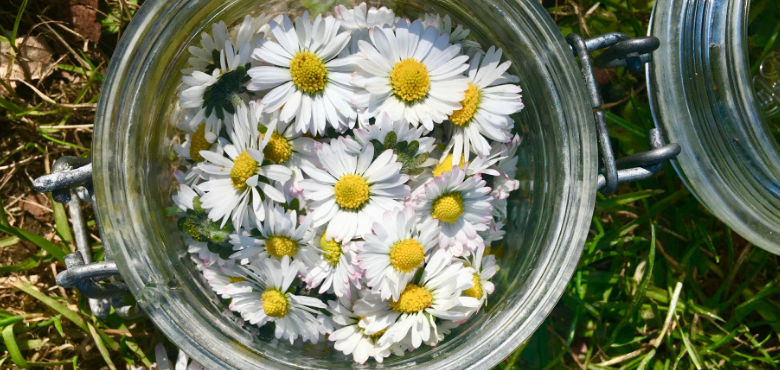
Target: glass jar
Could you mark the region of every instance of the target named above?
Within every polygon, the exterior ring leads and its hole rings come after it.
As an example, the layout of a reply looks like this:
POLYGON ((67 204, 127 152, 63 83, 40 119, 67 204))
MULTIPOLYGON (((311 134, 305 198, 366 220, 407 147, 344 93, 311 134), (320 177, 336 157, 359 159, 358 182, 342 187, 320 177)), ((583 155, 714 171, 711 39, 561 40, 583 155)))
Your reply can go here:
MULTIPOLYGON (((111 62, 99 104, 95 130, 93 168, 97 215, 104 233, 104 244, 138 302, 165 335, 208 369, 351 368, 356 366, 351 359, 323 346, 291 345, 269 337, 257 336, 239 326, 200 277, 198 271, 188 259, 174 219, 164 214, 175 186, 172 171, 177 166, 171 149, 177 133, 172 121, 178 113, 176 93, 188 55, 187 47, 200 40, 195 37, 217 20, 234 23, 248 13, 301 13, 301 2, 274 0, 160 0, 146 2, 128 27, 111 62)), ((413 0, 381 2, 396 9, 397 15, 413 17, 429 11, 449 15, 469 29, 480 42, 501 47, 522 82, 525 107, 516 119, 516 129, 525 137, 518 152, 521 188, 510 198, 509 219, 499 272, 493 280, 497 287, 489 306, 456 330, 437 347, 423 347, 404 356, 387 358, 381 367, 432 369, 488 368, 506 357, 535 331, 558 300, 576 266, 590 224, 596 193, 597 154, 592 113, 583 81, 568 45, 544 9, 534 0, 413 0)), ((378 363, 370 362, 364 367, 378 367, 378 363)))
POLYGON ((675 167, 692 193, 715 215, 749 241, 773 253, 780 254, 780 145, 774 137, 753 86, 753 76, 748 58, 747 24, 750 0, 657 0, 649 34, 661 39, 661 46, 655 53, 647 74, 649 94, 656 124, 664 131, 669 141, 679 143, 682 148, 675 167))

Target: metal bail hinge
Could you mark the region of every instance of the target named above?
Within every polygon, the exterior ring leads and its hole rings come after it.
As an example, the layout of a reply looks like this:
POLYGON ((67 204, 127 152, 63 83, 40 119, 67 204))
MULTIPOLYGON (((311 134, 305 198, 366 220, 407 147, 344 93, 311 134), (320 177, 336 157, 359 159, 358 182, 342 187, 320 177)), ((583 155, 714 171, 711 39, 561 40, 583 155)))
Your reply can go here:
POLYGON ((81 211, 81 199, 94 203, 94 195, 92 183, 92 166, 88 159, 77 157, 63 157, 54 162, 52 173, 35 179, 33 186, 38 192, 52 192, 52 197, 56 202, 69 204, 70 217, 72 221, 72 228, 78 251, 65 256, 66 270, 59 273, 56 278, 57 284, 65 288, 76 287, 85 296, 89 298, 89 306, 95 316, 102 319, 108 317, 111 305, 119 315, 125 318, 137 317, 140 313, 135 305, 127 305, 122 297, 131 293, 123 282, 119 281, 100 283, 98 281, 109 279, 117 280, 114 276, 119 275, 116 265, 106 252, 105 262, 91 262, 91 250, 87 237, 87 225, 81 211))
POLYGON ((604 112, 600 108, 602 104, 594 74, 593 67, 607 68, 626 67, 633 71, 641 70, 643 64, 652 60, 652 52, 659 47, 660 41, 653 36, 633 38, 621 33, 613 32, 585 40, 578 34, 569 34, 566 39, 580 63, 582 73, 585 79, 595 117, 598 139, 603 167, 599 172, 597 189, 604 195, 614 194, 619 183, 643 180, 657 174, 663 166, 664 161, 675 158, 682 150, 677 143, 665 144, 661 132, 656 128, 649 131, 651 150, 635 154, 616 160, 611 145, 604 112), (589 54, 591 52, 607 48, 592 61, 589 54))

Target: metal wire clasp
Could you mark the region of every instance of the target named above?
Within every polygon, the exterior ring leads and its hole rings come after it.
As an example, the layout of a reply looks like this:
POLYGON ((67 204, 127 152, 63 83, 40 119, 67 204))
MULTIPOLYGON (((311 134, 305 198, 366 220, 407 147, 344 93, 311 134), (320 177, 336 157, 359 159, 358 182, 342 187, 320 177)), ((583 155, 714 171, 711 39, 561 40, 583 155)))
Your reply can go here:
POLYGON ((665 144, 659 128, 651 129, 649 133, 651 150, 635 154, 616 160, 610 141, 604 111, 600 109, 602 104, 594 74, 593 67, 607 68, 626 67, 633 71, 641 70, 643 64, 651 61, 653 52, 661 44, 655 36, 631 38, 621 33, 615 32, 598 36, 586 40, 576 33, 569 34, 566 38, 579 62, 585 80, 594 114, 603 168, 599 172, 597 189, 604 195, 614 194, 619 183, 643 180, 656 174, 661 170, 664 161, 674 158, 680 153, 681 149, 677 143, 665 144), (591 62, 590 53, 601 49, 606 49, 591 62))
POLYGON ((38 192, 51 192, 54 200, 60 203, 68 203, 74 236, 78 251, 64 257, 67 270, 59 273, 56 280, 57 284, 65 288, 75 287, 89 299, 90 310, 100 319, 107 317, 112 305, 119 316, 131 318, 141 314, 135 306, 126 304, 122 297, 131 293, 122 281, 102 283, 97 282, 119 274, 116 264, 110 260, 110 255, 106 252, 104 262, 91 262, 91 250, 87 237, 87 225, 81 211, 81 199, 94 203, 94 193, 92 183, 92 166, 88 159, 77 157, 63 157, 54 162, 51 174, 42 176, 34 180, 33 185, 38 192))

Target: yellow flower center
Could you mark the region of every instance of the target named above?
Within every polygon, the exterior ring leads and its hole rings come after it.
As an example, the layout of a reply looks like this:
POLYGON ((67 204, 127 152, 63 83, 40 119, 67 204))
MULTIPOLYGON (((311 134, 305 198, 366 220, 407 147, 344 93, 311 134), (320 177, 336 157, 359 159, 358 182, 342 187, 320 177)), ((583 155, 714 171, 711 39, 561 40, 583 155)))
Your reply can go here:
MULTIPOLYGON (((453 166, 453 154, 448 154, 442 162, 438 164, 433 168, 433 172, 434 176, 439 176, 444 173, 451 171, 453 166)), ((459 163, 459 167, 463 167, 465 163, 465 157, 461 155, 459 163)))
POLYGON ((376 341, 377 340, 387 331, 387 328, 385 328, 371 335, 369 335, 370 338, 376 341))
POLYGON ((441 221, 451 223, 455 223, 464 212, 462 196, 461 196, 460 192, 456 192, 443 195, 435 200, 432 206, 432 211, 431 213, 432 217, 441 221))
MULTIPOLYGON (((375 341, 379 339, 387 330, 388 329, 387 327, 373 334, 369 335, 366 335, 370 338, 375 341)), ((362 317, 358 317, 358 321, 364 320, 365 316, 360 316, 362 317)))
POLYGON ((198 126, 198 128, 192 135, 190 139, 190 145, 189 154, 192 159, 197 162, 201 162, 205 159, 200 155, 200 151, 205 150, 209 150, 211 147, 211 143, 208 142, 205 137, 205 123, 203 123, 198 126))
POLYGON ((430 87, 430 82, 429 73, 425 65, 413 58, 407 58, 395 64, 390 74, 391 81, 394 93, 398 97, 408 103, 413 103, 423 98, 428 94, 430 87))
POLYGON ((264 149, 264 157, 276 163, 282 163, 287 161, 292 154, 292 150, 290 144, 285 137, 274 131, 269 141, 264 149))
POLYGON ((337 182, 334 186, 334 193, 336 202, 343 208, 351 210, 356 210, 369 200, 369 186, 367 182, 362 176, 355 174, 344 174, 337 182))
POLYGON ((389 304, 392 309, 397 312, 408 313, 415 313, 431 306, 432 301, 432 297, 429 291, 423 287, 413 284, 409 284, 400 295, 398 301, 393 301, 391 300, 389 304))
POLYGON ((474 284, 472 287, 463 291, 463 295, 477 299, 481 299, 483 295, 483 291, 481 283, 480 277, 476 272, 473 276, 472 281, 474 284))
POLYGON ((293 257, 297 252, 299 247, 298 243, 287 236, 281 235, 272 235, 266 240, 265 244, 265 248, 267 253, 274 257, 281 258, 285 256, 293 257))
POLYGON ((323 234, 319 240, 320 244, 320 248, 323 252, 323 256, 328 263, 333 266, 338 265, 342 252, 341 243, 334 240, 328 240, 323 232, 323 234))
POLYGON ((235 283, 239 282, 246 281, 246 279, 242 277, 235 277, 231 276, 230 279, 231 283, 235 283))
POLYGON ((246 151, 244 151, 236 157, 233 162, 233 167, 230 173, 230 177, 232 184, 235 189, 242 190, 246 189, 247 186, 246 181, 255 174, 258 164, 246 151))
POLYGON ((309 94, 314 94, 321 93, 324 89, 327 82, 327 70, 324 62, 317 57, 314 53, 307 51, 300 51, 291 59, 290 70, 292 79, 297 89, 309 94))
POLYGON ((469 83, 468 88, 465 93, 465 97, 463 101, 461 101, 462 109, 453 112, 450 117, 450 121, 457 126, 463 126, 468 124, 472 119, 480 101, 481 94, 478 88, 473 83, 469 83))
POLYGON ((397 242, 391 247, 389 256, 390 262, 395 269, 404 273, 410 272, 419 266, 424 261, 424 247, 416 240, 411 238, 397 242))
POLYGON ((279 290, 274 288, 270 288, 262 293, 261 297, 264 311, 267 316, 278 318, 282 318, 285 317, 289 310, 289 303, 285 294, 279 290))

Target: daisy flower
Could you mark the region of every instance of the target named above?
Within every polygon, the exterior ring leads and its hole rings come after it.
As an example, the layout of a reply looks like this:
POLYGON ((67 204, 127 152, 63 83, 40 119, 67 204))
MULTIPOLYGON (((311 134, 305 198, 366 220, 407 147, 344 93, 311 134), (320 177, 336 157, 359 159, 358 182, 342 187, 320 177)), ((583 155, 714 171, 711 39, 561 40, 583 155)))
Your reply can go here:
POLYGON ((284 166, 290 169, 292 176, 283 186, 285 195, 288 202, 294 199, 303 199, 300 183, 304 178, 300 167, 315 150, 317 144, 315 140, 302 134, 294 129, 292 122, 286 122, 278 120, 278 111, 270 115, 269 124, 265 124, 267 131, 263 135, 271 135, 263 151, 266 160, 270 160, 272 163, 284 166))
POLYGON ((200 46, 191 45, 188 49, 192 56, 188 60, 190 66, 182 71, 185 74, 190 74, 195 71, 201 71, 209 74, 220 66, 220 55, 225 46, 226 41, 235 49, 240 48, 244 43, 253 44, 267 33, 268 29, 268 20, 272 17, 269 15, 262 14, 256 17, 247 15, 242 22, 240 26, 234 27, 230 32, 223 20, 212 25, 212 32, 213 36, 206 32, 202 32, 200 46))
POLYGON ((171 197, 173 201, 179 208, 183 212, 190 210, 195 210, 195 203, 200 201, 199 200, 200 195, 193 189, 189 186, 185 184, 180 184, 178 192, 171 197))
POLYGON ((387 327, 386 331, 377 342, 381 345, 389 345, 402 341, 409 336, 412 348, 417 348, 424 342, 434 346, 438 341, 436 319, 451 320, 461 320, 466 318, 466 314, 460 311, 461 307, 476 307, 480 302, 474 298, 461 296, 462 291, 472 286, 472 270, 463 266, 461 262, 453 262, 452 256, 447 250, 438 250, 426 265, 419 280, 408 284, 397 300, 382 301, 378 294, 370 294, 355 303, 354 312, 362 318, 359 323, 367 335, 375 334, 387 327))
POLYGON ((441 227, 439 247, 450 250, 455 256, 469 255, 478 245, 484 245, 483 241, 477 232, 486 230, 488 224, 492 219, 491 212, 492 208, 489 193, 491 189, 485 186, 486 182, 478 174, 465 179, 466 173, 462 170, 459 169, 444 173, 423 185, 423 191, 418 192, 415 209, 419 220, 425 222, 432 220, 441 227))
POLYGON ((214 142, 210 142, 206 137, 206 123, 201 123, 194 132, 188 133, 186 134, 184 143, 180 145, 175 145, 174 149, 179 157, 180 158, 199 163, 203 161, 203 157, 199 153, 203 150, 211 150, 216 146, 214 142))
POLYGON ((365 30, 378 26, 393 25, 396 20, 394 12, 386 7, 377 8, 372 5, 369 9, 365 2, 363 2, 353 8, 348 8, 341 4, 334 7, 334 14, 335 18, 341 21, 341 27, 348 31, 365 30))
POLYGON ((423 266, 427 252, 437 245, 440 229, 434 220, 427 220, 423 224, 418 224, 413 210, 409 206, 401 211, 393 212, 385 212, 381 221, 373 223, 373 233, 365 236, 364 250, 359 255, 360 265, 365 271, 367 285, 372 288, 372 292, 377 293, 384 299, 391 299, 398 300, 408 281, 412 279, 419 268, 423 266))
POLYGON ((197 241, 190 237, 186 237, 184 241, 187 246, 187 252, 192 255, 197 256, 205 267, 209 267, 213 265, 219 266, 227 264, 232 261, 228 258, 223 259, 219 255, 219 253, 212 252, 208 247, 208 243, 203 241, 197 241))
MULTIPOLYGON (((480 302, 480 306, 487 304, 487 296, 493 293, 495 287, 493 283, 489 281, 496 273, 498 269, 496 263, 495 256, 489 254, 485 255, 485 247, 478 247, 472 257, 468 261, 473 271, 472 280, 473 284, 470 288, 463 290, 462 295, 476 299, 480 302)), ((478 312, 479 306, 476 309, 478 312)))
POLYGON ((241 99, 241 95, 247 92, 246 86, 250 79, 247 72, 251 65, 252 42, 268 18, 262 15, 257 19, 247 16, 231 38, 224 22, 215 23, 212 27, 213 38, 204 32, 201 38, 201 47, 193 46, 188 49, 194 55, 189 61, 191 67, 182 71, 188 75, 183 78, 182 90, 179 95, 181 108, 192 109, 198 111, 190 121, 190 125, 193 131, 205 120, 208 138, 215 138, 219 133, 226 113, 235 114, 235 106, 241 99))
POLYGON ((432 151, 435 145, 435 139, 431 137, 425 137, 426 131, 424 127, 419 127, 413 128, 405 119, 395 120, 390 119, 389 115, 385 113, 381 115, 376 120, 375 124, 365 127, 353 129, 353 133, 354 137, 360 145, 360 147, 370 146, 375 139, 382 144, 390 133, 395 137, 395 143, 404 142, 410 144, 416 140, 418 147, 416 154, 418 155, 432 151))
POLYGON ((231 310, 240 314, 244 320, 253 325, 262 326, 270 322, 275 323, 275 338, 289 340, 291 344, 299 337, 304 341, 309 341, 316 344, 324 329, 315 316, 320 310, 328 307, 317 298, 295 295, 288 292, 302 266, 300 261, 291 261, 288 256, 284 256, 280 261, 269 259, 261 261, 259 268, 251 265, 240 266, 247 271, 253 291, 234 294, 230 306, 231 310))
POLYGON ((472 59, 468 69, 468 88, 465 93, 465 97, 460 103, 462 108, 450 114, 449 119, 451 125, 447 125, 452 137, 450 147, 453 152, 453 160, 457 162, 462 154, 468 160, 470 151, 480 155, 489 155, 491 147, 486 138, 501 142, 509 142, 512 137, 510 132, 513 127, 514 122, 509 115, 519 112, 523 107, 519 86, 511 84, 503 84, 504 80, 501 76, 510 68, 511 62, 507 61, 499 65, 502 51, 492 46, 482 59, 478 54, 472 59))
MULTIPOLYGON (((506 150, 502 147, 496 147, 497 151, 492 151, 489 156, 480 155, 467 162, 465 157, 461 155, 457 168, 464 170, 467 176, 481 175, 500 176, 499 171, 494 168, 495 164, 507 157, 504 154, 506 150)), ((452 153, 448 153, 443 158, 432 170, 433 176, 440 176, 444 173, 454 170, 456 167, 453 162, 454 157, 452 153)))
POLYGON ((229 227, 222 228, 208 219, 201 205, 200 194, 194 189, 184 184, 180 184, 178 192, 172 196, 172 199, 181 211, 178 215, 182 216, 178 222, 180 231, 185 235, 184 241, 188 248, 188 252, 193 255, 196 255, 202 264, 207 267, 216 264, 220 266, 231 262, 226 254, 222 259, 219 253, 212 251, 211 249, 219 250, 223 241, 225 241, 232 229, 229 227), (209 248, 210 243, 218 248, 209 248))
POLYGON ((320 254, 319 260, 310 269, 304 279, 307 283, 307 289, 312 289, 319 286, 319 293, 333 292, 337 297, 351 298, 351 287, 361 288, 360 279, 361 275, 358 266, 357 252, 362 249, 362 241, 353 241, 341 242, 331 239, 327 239, 323 231, 319 236, 314 236, 312 246, 318 250, 320 254))
POLYGON ((488 226, 487 230, 479 233, 483 239, 485 247, 488 249, 492 246, 493 242, 499 241, 503 240, 506 233, 503 229, 505 225, 505 221, 497 220, 494 218, 488 226))
POLYGON ((356 117, 356 113, 350 104, 353 88, 349 82, 353 68, 350 62, 335 57, 346 47, 350 37, 349 32, 340 31, 340 21, 332 17, 323 17, 319 14, 312 22, 307 11, 296 20, 295 28, 288 15, 284 15, 281 25, 275 21, 270 21, 270 29, 278 42, 265 39, 261 40, 252 55, 255 59, 271 65, 251 68, 248 73, 251 79, 247 89, 254 91, 273 89, 264 96, 263 101, 266 113, 281 109, 280 116, 281 120, 288 122, 295 118, 295 130, 301 133, 324 134, 326 129, 326 123, 337 130, 344 130, 356 117))
MULTIPOLYGON (((208 143, 215 143, 223 124, 223 120, 219 118, 214 114, 207 117, 205 109, 184 109, 185 113, 178 127, 180 129, 187 132, 197 132, 200 128, 201 124, 204 128, 203 137, 208 143)), ((234 111, 234 108, 229 108, 234 111)))
POLYGON ((385 331, 384 329, 374 334, 370 335, 365 334, 365 330, 358 325, 361 318, 352 311, 353 301, 346 299, 340 299, 337 301, 328 301, 328 310, 331 315, 329 318, 338 328, 333 331, 328 337, 329 340, 334 342, 334 348, 346 355, 352 355, 355 362, 363 364, 372 356, 377 362, 382 363, 384 358, 391 354, 390 345, 379 345, 377 341, 385 331))
POLYGON ((444 34, 448 34, 450 39, 450 43, 460 43, 464 49, 468 50, 467 54, 471 55, 481 50, 481 45, 474 41, 466 40, 471 31, 460 25, 453 24, 453 23, 449 15, 442 16, 438 14, 425 13, 423 20, 423 24, 427 27, 433 27, 444 34))
MULTIPOLYGON (((364 2, 353 8, 348 8, 343 5, 337 5, 334 9, 334 16, 341 21, 341 27, 351 32, 350 43, 339 53, 339 58, 345 59, 350 58, 354 59, 359 51, 359 41, 370 41, 369 30, 375 27, 394 27, 396 21, 396 17, 392 10, 385 7, 377 8, 372 6, 368 8, 365 2, 364 2)), ((370 117, 365 113, 365 109, 357 109, 357 121, 359 126, 365 128, 370 126, 370 117)))
POLYGON ((235 265, 212 266, 207 266, 201 271, 206 281, 213 291, 224 299, 231 299, 233 294, 239 293, 252 292, 252 287, 237 269, 235 265))
POLYGON ((261 235, 255 236, 247 233, 239 234, 232 234, 230 238, 236 252, 230 257, 236 259, 253 259, 257 257, 261 260, 272 258, 279 260, 286 256, 294 260, 299 260, 303 262, 301 273, 306 273, 305 267, 318 259, 317 253, 308 246, 314 234, 310 232, 311 222, 311 217, 306 217, 300 225, 297 212, 293 210, 287 212, 281 205, 265 204, 266 215, 263 222, 257 222, 256 227, 261 235))
MULTIPOLYGON (((194 360, 191 361, 186 353, 181 350, 179 350, 175 364, 172 366, 162 343, 155 345, 155 355, 156 365, 155 369, 160 370, 206 370, 201 364, 194 360)), ((131 370, 147 370, 142 367, 138 367, 130 366, 131 370)))
POLYGON ((384 152, 374 159, 374 146, 365 146, 358 155, 350 153, 342 140, 334 140, 329 145, 324 145, 317 153, 322 169, 305 164, 301 168, 310 178, 301 182, 304 194, 311 201, 309 214, 314 220, 313 226, 318 227, 327 223, 326 238, 341 241, 350 240, 355 236, 361 236, 370 232, 372 220, 382 215, 384 211, 402 207, 400 200, 409 196, 410 190, 406 183, 409 177, 400 173, 402 165, 396 161, 397 156, 390 150, 384 152))
POLYGON ((492 167, 500 173, 493 180, 493 191, 490 193, 497 199, 506 199, 511 192, 519 188, 519 180, 515 179, 517 170, 518 157, 516 152, 522 140, 521 136, 515 135, 510 144, 502 144, 494 143, 493 147, 501 145, 501 149, 495 150, 506 151, 506 155, 492 167))
POLYGON ((290 168, 279 165, 263 165, 265 157, 263 151, 272 135, 267 135, 261 140, 258 130, 259 116, 259 108, 250 102, 249 110, 242 102, 237 108, 236 114, 232 116, 232 120, 226 120, 227 130, 230 140, 220 139, 223 148, 228 157, 214 152, 206 151, 199 152, 205 160, 198 165, 207 180, 196 186, 205 193, 201 198, 203 208, 208 211, 208 217, 213 220, 222 220, 223 227, 229 219, 236 230, 252 221, 262 221, 265 216, 262 193, 266 197, 278 202, 285 202, 283 192, 265 181, 270 180, 284 184, 291 176, 290 168))
POLYGON ((460 44, 450 45, 448 35, 442 35, 433 27, 425 28, 419 20, 410 25, 404 19, 397 23, 396 29, 375 27, 370 31, 371 42, 359 41, 360 57, 355 61, 360 70, 353 82, 365 91, 355 95, 355 105, 366 108, 366 118, 379 117, 382 112, 387 112, 392 120, 399 120, 404 118, 415 127, 421 123, 429 130, 433 129, 434 123, 440 123, 456 110, 461 108, 460 102, 465 96, 468 82, 462 74, 468 67, 466 63, 468 56, 460 55, 460 44))
MULTIPOLYGON (((189 184, 197 184, 202 178, 202 172, 197 165, 205 159, 199 154, 201 150, 215 151, 221 154, 223 149, 216 143, 216 135, 207 139, 206 123, 202 123, 192 132, 188 132, 185 136, 185 141, 180 145, 175 143, 174 150, 179 158, 183 159, 182 166, 187 167, 186 172, 177 179, 180 183, 189 184)), ((189 124, 180 125, 182 129, 189 131, 189 124)), ((185 117, 182 121, 189 118, 185 117)))

